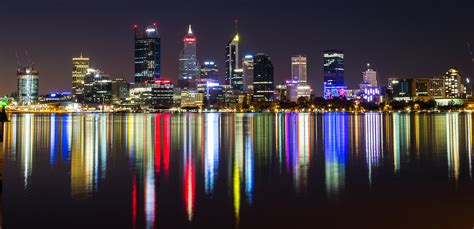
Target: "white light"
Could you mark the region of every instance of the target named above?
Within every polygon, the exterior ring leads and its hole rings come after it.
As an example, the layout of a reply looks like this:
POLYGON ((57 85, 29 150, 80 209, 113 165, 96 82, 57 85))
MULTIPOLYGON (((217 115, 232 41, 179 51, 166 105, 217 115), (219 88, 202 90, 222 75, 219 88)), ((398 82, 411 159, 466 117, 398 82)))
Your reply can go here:
POLYGON ((146 29, 147 34, 148 33, 157 31, 153 28, 150 28, 146 29))

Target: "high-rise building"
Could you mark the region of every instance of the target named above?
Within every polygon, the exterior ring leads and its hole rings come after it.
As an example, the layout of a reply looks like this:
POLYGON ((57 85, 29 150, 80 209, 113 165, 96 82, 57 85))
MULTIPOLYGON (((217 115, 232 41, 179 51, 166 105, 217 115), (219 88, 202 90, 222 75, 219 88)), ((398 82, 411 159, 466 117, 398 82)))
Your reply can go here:
POLYGON ((446 93, 444 85, 444 81, 443 77, 432 77, 429 82, 428 87, 429 94, 430 98, 435 99, 440 99, 445 98, 445 93, 446 93))
POLYGON ((110 104, 112 101, 112 81, 110 80, 108 75, 101 71, 96 69, 88 69, 85 77, 84 78, 84 98, 83 102, 90 104, 110 104))
POLYGON ((243 76, 242 72, 239 67, 239 42, 240 38, 237 32, 232 39, 226 47, 226 60, 225 65, 226 73, 225 80, 227 85, 230 85, 233 90, 237 92, 243 91, 243 76))
POLYGON ((114 78, 116 79, 112 80, 112 100, 115 102, 120 102, 121 100, 125 100, 129 95, 129 85, 127 81, 123 78, 114 78))
POLYGON ((161 74, 161 41, 156 23, 153 24, 153 25, 145 27, 142 33, 138 30, 138 26, 136 25, 134 26, 135 30, 135 83, 143 83, 154 80, 159 79, 161 74))
POLYGON ((261 53, 260 53, 255 56, 254 63, 254 71, 253 76, 254 74, 253 85, 254 83, 253 100, 256 101, 273 101, 274 91, 274 72, 273 65, 269 56, 261 53))
POLYGON ((184 47, 180 54, 179 59, 179 68, 180 72, 178 84, 179 88, 193 88, 193 81, 198 78, 200 72, 196 54, 196 44, 197 40, 192 31, 191 25, 189 25, 188 31, 183 39, 184 47))
POLYGON ((414 78, 413 77, 412 82, 411 91, 412 89, 411 95, 414 96, 415 100, 424 100, 429 99, 429 91, 430 79, 428 78, 414 78))
POLYGON ((254 60, 254 56, 252 55, 245 55, 243 59, 242 65, 243 71, 244 86, 244 90, 247 90, 252 91, 253 89, 253 76, 254 60))
POLYGON ((411 100, 413 95, 412 94, 412 83, 413 79, 394 79, 391 83, 393 90, 393 91, 392 95, 394 100, 411 100))
MULTIPOLYGON (((377 74, 377 73, 373 68, 372 69, 370 64, 367 64, 367 70, 363 72, 362 71, 363 77, 363 81, 361 85, 365 84, 366 85, 372 87, 378 87, 377 74)), ((365 88, 360 88, 363 89, 365 88)))
POLYGON ((218 67, 215 63, 214 61, 205 61, 204 64, 201 65, 201 79, 211 79, 217 81, 218 81, 219 77, 218 72, 218 67))
POLYGON ((24 105, 29 105, 37 102, 39 94, 39 72, 32 67, 21 67, 17 69, 17 78, 18 76, 17 83, 18 103, 24 105))
POLYGON ((345 91, 347 90, 347 86, 344 83, 344 52, 340 50, 326 50, 323 55, 324 61, 324 98, 328 99, 340 97, 345 97, 345 91))
POLYGON ((300 86, 305 86, 307 83, 307 60, 306 56, 302 55, 295 55, 291 57, 291 72, 292 80, 296 80, 300 86))
POLYGON ((466 91, 464 83, 463 85, 462 77, 459 71, 455 68, 450 68, 446 73, 444 77, 445 89, 445 96, 448 98, 460 98, 465 97, 466 91))
POLYGON ((74 58, 72 60, 72 94, 76 102, 78 101, 82 101, 84 96, 84 79, 87 73, 87 69, 89 69, 89 63, 90 59, 86 57, 83 57, 81 52, 80 57, 74 58))

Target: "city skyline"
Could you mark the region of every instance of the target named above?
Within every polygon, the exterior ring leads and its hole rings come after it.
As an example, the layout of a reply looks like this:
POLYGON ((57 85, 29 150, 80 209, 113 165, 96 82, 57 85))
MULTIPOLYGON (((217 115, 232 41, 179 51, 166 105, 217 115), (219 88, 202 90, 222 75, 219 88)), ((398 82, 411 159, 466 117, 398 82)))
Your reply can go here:
MULTIPOLYGON (((345 81, 349 88, 356 88, 360 81, 360 73, 368 61, 374 65, 382 85, 391 77, 422 77, 434 75, 442 75, 449 67, 455 67, 462 71, 464 76, 472 76, 473 64, 466 45, 474 39, 473 32, 468 25, 473 16, 455 6, 464 5, 470 6, 470 2, 456 1, 452 7, 442 3, 428 5, 430 12, 421 11, 423 3, 414 3, 410 9, 404 7, 409 3, 402 2, 393 9, 389 9, 390 4, 373 6, 366 10, 375 9, 388 14, 383 17, 372 14, 366 17, 359 15, 368 3, 361 3, 359 7, 343 1, 330 6, 320 2, 313 3, 302 1, 299 7, 320 5, 324 9, 340 10, 345 13, 344 18, 331 22, 327 17, 330 12, 305 12, 295 17, 303 20, 286 20, 295 16, 295 12, 287 12, 278 7, 262 10, 269 13, 274 8, 277 12, 257 23, 256 17, 248 16, 256 10, 250 9, 246 13, 238 6, 226 15, 218 13, 219 20, 211 20, 210 16, 200 15, 183 17, 176 21, 172 21, 173 16, 165 12, 157 13, 147 12, 139 14, 133 7, 129 12, 125 10, 127 3, 121 3, 111 7, 131 16, 128 20, 118 19, 117 12, 110 12, 113 17, 83 26, 77 24, 79 17, 77 11, 68 9, 63 5, 56 6, 49 10, 53 16, 59 14, 67 14, 64 20, 55 21, 38 19, 38 26, 27 32, 35 34, 31 38, 25 38, 19 30, 21 26, 44 13, 30 14, 18 20, 13 13, 24 3, 7 3, 6 11, 3 15, 8 23, 4 26, 12 33, 0 37, 0 77, 7 80, 0 87, 0 94, 9 94, 15 90, 17 62, 15 52, 23 64, 29 60, 36 63, 35 68, 41 72, 41 82, 40 93, 55 91, 70 90, 71 86, 70 73, 72 57, 79 56, 80 52, 94 60, 94 66, 110 74, 111 78, 120 77, 133 82, 133 24, 142 26, 157 21, 162 39, 163 65, 163 76, 177 83, 178 75, 178 57, 184 28, 189 24, 193 24, 193 32, 201 38, 198 48, 198 60, 213 59, 219 67, 222 83, 225 63, 222 51, 234 31, 233 21, 239 18, 240 56, 262 52, 271 56, 275 69, 275 83, 280 83, 291 76, 291 65, 289 59, 292 55, 300 53, 308 56, 308 83, 314 87, 314 93, 318 96, 322 95, 321 85, 323 78, 321 53, 327 49, 340 49, 345 51, 345 81), (394 10, 403 8, 407 18, 397 21, 394 10), (58 34, 47 32, 68 22, 71 26, 63 26, 64 31, 58 34), (437 35, 456 30, 456 38, 437 35), (354 24, 350 19, 369 22, 363 26, 354 24), (377 19, 384 21, 386 25, 373 27, 377 19), (289 38, 284 33, 292 33, 297 30, 301 33, 289 38), (440 19, 434 16, 442 11, 447 16, 440 19), (357 28, 371 31, 370 35, 361 33, 357 28), (110 24, 106 32, 95 33, 110 24), (347 12, 349 6, 355 9, 356 13, 347 12), (449 7, 457 8, 457 12, 450 12, 449 7), (324 38, 326 33, 335 34, 329 38, 324 38), (279 18, 274 15, 281 11, 283 16, 279 18), (340 27, 336 33, 331 25, 340 27), (410 18, 414 23, 405 23, 410 18), (418 36, 408 37, 413 32, 418 36), (24 54, 24 50, 28 50, 28 57, 24 54), (418 25, 427 25, 423 29, 418 25), (435 22, 436 28, 430 25, 435 22), (58 8, 64 11, 58 13, 58 8), (264 23, 271 25, 266 27, 264 23)), ((175 10, 178 6, 171 3, 163 3, 175 10)), ((98 16, 94 10, 87 15, 93 18, 98 16)), ((219 3, 215 2, 215 10, 223 6, 219 3)), ((40 9, 51 4, 37 4, 40 9)), ((274 3, 278 6, 287 5, 284 3, 274 3)), ((185 6, 184 11, 189 11, 190 6, 185 6)), ((98 3, 98 9, 106 6, 98 3)), ((290 9, 297 7, 289 4, 290 9)))

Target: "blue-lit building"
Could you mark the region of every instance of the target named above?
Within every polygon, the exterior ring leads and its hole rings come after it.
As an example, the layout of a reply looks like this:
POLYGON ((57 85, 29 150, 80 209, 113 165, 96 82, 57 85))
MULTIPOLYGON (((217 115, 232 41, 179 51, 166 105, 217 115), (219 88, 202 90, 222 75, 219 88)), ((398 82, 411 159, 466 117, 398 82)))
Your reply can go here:
POLYGON ((194 88, 194 80, 198 78, 200 74, 197 58, 196 49, 196 44, 197 40, 192 31, 191 25, 189 25, 188 32, 183 39, 184 45, 183 49, 180 54, 179 59, 179 68, 180 72, 178 84, 179 88, 194 88))
POLYGON ((345 97, 346 95, 347 86, 344 83, 344 52, 341 50, 326 50, 323 55, 324 61, 324 98, 329 99, 341 97, 345 97))
POLYGON ((255 56, 254 60, 254 64, 253 75, 254 76, 253 83, 254 87, 253 96, 253 101, 273 101, 274 95, 274 70, 273 65, 269 56, 261 53, 260 53, 255 56))
POLYGON ((134 25, 135 31, 135 83, 143 83, 154 80, 159 79, 161 74, 161 41, 156 24, 155 22, 153 25, 145 27, 142 33, 138 30, 138 26, 134 25))

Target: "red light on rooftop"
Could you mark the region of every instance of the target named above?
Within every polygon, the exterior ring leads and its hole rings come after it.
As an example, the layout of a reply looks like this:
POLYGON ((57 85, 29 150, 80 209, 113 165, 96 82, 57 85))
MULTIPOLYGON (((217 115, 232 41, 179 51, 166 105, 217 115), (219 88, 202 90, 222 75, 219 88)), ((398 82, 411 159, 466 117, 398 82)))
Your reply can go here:
POLYGON ((155 22, 153 22, 153 26, 155 26, 156 28, 157 24, 156 22, 155 22))
POLYGON ((132 26, 136 29, 139 27, 137 26, 139 25, 135 24, 132 26))
POLYGON ((155 84, 163 83, 168 84, 170 83, 170 80, 155 80, 155 84))

